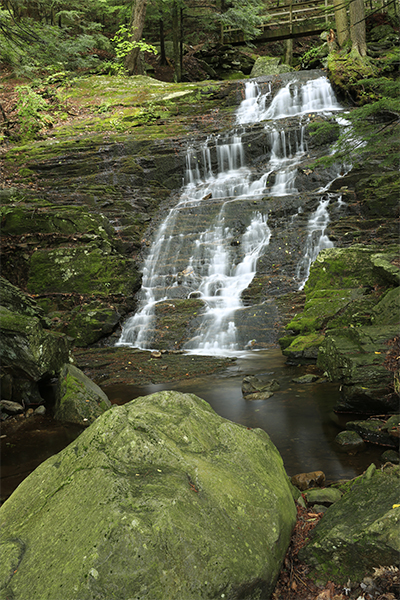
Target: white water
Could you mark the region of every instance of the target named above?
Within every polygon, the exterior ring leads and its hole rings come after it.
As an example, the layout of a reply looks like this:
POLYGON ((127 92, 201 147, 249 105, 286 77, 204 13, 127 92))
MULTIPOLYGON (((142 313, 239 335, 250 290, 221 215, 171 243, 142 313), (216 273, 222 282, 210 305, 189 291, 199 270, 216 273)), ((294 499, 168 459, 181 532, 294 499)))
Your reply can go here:
POLYGON ((303 289, 308 278, 311 265, 315 260, 322 249, 331 248, 335 246, 325 233, 326 228, 329 222, 329 214, 328 212, 329 198, 321 200, 317 209, 311 216, 308 223, 308 234, 306 242, 305 253, 297 268, 297 279, 300 281, 299 290, 303 289))
MULTIPOLYGON (((265 125, 266 138, 270 152, 269 162, 261 174, 246 166, 245 149, 242 141, 243 131, 237 131, 228 137, 211 137, 197 148, 189 146, 187 150, 185 182, 179 201, 158 229, 143 268, 142 290, 139 295, 139 310, 125 323, 119 344, 148 349, 152 348, 156 304, 165 300, 170 301, 173 308, 173 298, 192 297, 201 298, 207 305, 201 326, 185 347, 188 351, 199 354, 235 354, 244 349, 238 346, 235 313, 244 307, 240 296, 254 278, 259 257, 266 252, 271 236, 266 216, 257 210, 250 210, 242 217, 248 224, 239 231, 233 225, 229 205, 233 202, 256 199, 266 194, 270 196, 281 196, 296 193, 295 182, 298 164, 307 151, 304 139, 304 124, 287 135, 278 121, 285 117, 301 116, 310 112, 339 110, 328 81, 323 77, 301 85, 291 82, 281 89, 266 109, 266 101, 271 95, 271 89, 263 94, 255 81, 246 83, 246 95, 237 112, 238 125, 269 120, 265 125), (272 186, 267 182, 273 173, 275 177, 272 186)), ((324 233, 329 217, 327 210, 329 200, 322 202, 310 220, 305 254, 298 268, 298 277, 303 287, 309 272, 310 265, 321 248, 333 246, 324 233)))

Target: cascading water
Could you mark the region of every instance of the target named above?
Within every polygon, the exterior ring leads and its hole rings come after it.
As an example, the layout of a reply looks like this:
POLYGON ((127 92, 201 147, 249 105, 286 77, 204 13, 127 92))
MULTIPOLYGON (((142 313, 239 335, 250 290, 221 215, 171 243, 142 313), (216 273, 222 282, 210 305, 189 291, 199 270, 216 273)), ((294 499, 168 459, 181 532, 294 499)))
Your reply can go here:
MULTIPOLYGON (((321 77, 300 85, 293 80, 279 91, 267 108, 266 103, 272 96, 271 87, 263 91, 254 80, 246 84, 246 95, 237 112, 238 129, 230 136, 210 137, 196 149, 190 145, 187 150, 185 181, 179 201, 158 229, 143 267, 143 278, 139 309, 125 324, 119 344, 148 349, 153 349, 157 302, 182 298, 200 298, 205 306, 201 324, 184 347, 190 352, 209 354, 230 354, 243 350, 246 344, 238 341, 236 315, 243 309, 242 294, 254 278, 258 260, 267 250, 271 235, 266 211, 262 212, 253 206, 265 195, 276 197, 296 193, 295 183, 298 165, 307 150, 304 138, 304 128, 308 112, 341 110, 325 77, 321 77), (269 160, 262 169, 246 165, 246 149, 242 138, 246 133, 245 125, 267 121, 264 127, 266 144, 269 149, 269 160), (296 127, 287 132, 279 121, 285 117, 296 118, 296 127)), ((298 267, 298 276, 303 283, 308 275, 310 265, 320 248, 332 245, 325 235, 328 202, 323 201, 310 220, 305 255, 298 267)))
POLYGON ((321 200, 319 206, 311 216, 308 223, 308 234, 306 244, 305 253, 297 268, 297 279, 300 281, 299 290, 303 289, 308 278, 311 265, 315 260, 322 249, 331 248, 335 246, 325 233, 326 228, 329 222, 329 214, 327 209, 329 204, 329 198, 321 200))

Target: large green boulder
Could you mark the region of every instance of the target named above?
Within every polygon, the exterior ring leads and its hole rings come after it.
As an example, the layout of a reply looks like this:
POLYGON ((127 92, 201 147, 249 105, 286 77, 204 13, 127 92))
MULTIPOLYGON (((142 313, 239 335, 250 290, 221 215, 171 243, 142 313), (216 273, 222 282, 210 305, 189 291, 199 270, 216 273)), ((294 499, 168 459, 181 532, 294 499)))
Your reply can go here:
POLYGON ((400 551, 400 538, 399 467, 392 465, 381 471, 372 466, 363 475, 352 482, 343 497, 328 509, 313 531, 310 541, 299 553, 299 557, 310 565, 320 579, 329 580, 344 584, 361 582, 365 575, 370 575, 374 567, 397 565, 400 551))
POLYGON ((3 525, 0 598, 47 600, 103 600, 140 598, 186 600, 218 598, 267 599, 272 593, 296 518, 296 510, 281 457, 267 434, 259 429, 251 430, 218 416, 207 403, 194 395, 163 391, 106 411, 68 447, 43 463, 22 483, 0 509, 0 518, 3 525))

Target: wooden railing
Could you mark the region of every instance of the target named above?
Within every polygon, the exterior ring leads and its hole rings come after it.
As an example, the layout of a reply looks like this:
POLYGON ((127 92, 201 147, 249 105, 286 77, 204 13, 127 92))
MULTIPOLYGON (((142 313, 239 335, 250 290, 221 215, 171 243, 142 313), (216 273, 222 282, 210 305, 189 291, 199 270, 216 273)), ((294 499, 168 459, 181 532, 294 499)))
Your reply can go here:
MULTIPOLYGON (((332 0, 311 0, 299 2, 291 2, 279 7, 277 6, 270 9, 265 15, 265 22, 257 27, 261 34, 253 39, 257 39, 273 40, 282 37, 277 33, 277 29, 287 31, 284 37, 298 36, 300 31, 304 35, 320 31, 327 22, 333 20, 334 16, 332 0), (300 29, 304 29, 304 34, 300 29), (298 33, 294 30, 299 29, 298 33)), ((237 28, 226 26, 222 26, 221 31, 221 43, 233 43, 243 41, 243 32, 237 28)))

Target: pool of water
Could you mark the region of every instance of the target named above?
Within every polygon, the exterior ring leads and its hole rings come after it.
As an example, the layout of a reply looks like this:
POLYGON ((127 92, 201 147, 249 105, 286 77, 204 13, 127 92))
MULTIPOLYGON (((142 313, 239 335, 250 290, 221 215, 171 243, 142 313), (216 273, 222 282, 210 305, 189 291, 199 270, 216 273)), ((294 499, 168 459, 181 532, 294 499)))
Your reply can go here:
POLYGON ((339 401, 338 385, 327 382, 315 384, 295 384, 291 380, 306 373, 307 367, 287 366, 280 350, 268 350, 243 354, 226 372, 182 382, 139 387, 124 385, 113 385, 104 389, 113 404, 123 404, 137 397, 167 389, 193 393, 207 401, 218 414, 234 422, 253 428, 260 427, 268 433, 282 456, 287 471, 290 476, 300 472, 322 470, 330 481, 346 478, 351 478, 361 473, 373 462, 380 464, 379 457, 385 449, 368 443, 365 452, 351 457, 339 449, 334 442, 335 437, 345 426, 346 421, 356 419, 355 415, 337 415, 332 410, 339 401), (281 387, 270 399, 262 401, 248 401, 243 398, 241 388, 243 377, 248 374, 266 374, 279 381, 281 387))
MULTIPOLYGON (((224 372, 187 381, 138 387, 130 385, 114 385, 103 388, 113 404, 123 404, 137 397, 168 389, 193 393, 206 400, 219 415, 232 421, 253 428, 260 427, 268 433, 282 456, 287 473, 291 476, 297 473, 322 469, 328 481, 352 478, 361 473, 374 461, 378 467, 381 463, 379 458, 385 448, 367 443, 365 452, 350 457, 337 447, 334 440, 338 432, 344 429, 346 421, 356 419, 357 415, 337 415, 332 410, 339 400, 338 385, 326 382, 315 384, 294 384, 292 379, 306 373, 307 367, 287 366, 280 350, 267 350, 258 352, 244 353, 224 372), (280 389, 267 401, 245 401, 242 395, 241 388, 243 377, 249 374, 266 374, 280 382, 280 389)), ((35 416, 28 419, 22 418, 1 440, 2 469, 1 474, 1 498, 6 499, 25 477, 47 458, 60 451, 75 439, 83 429, 79 426, 55 421, 48 416, 35 416)))

